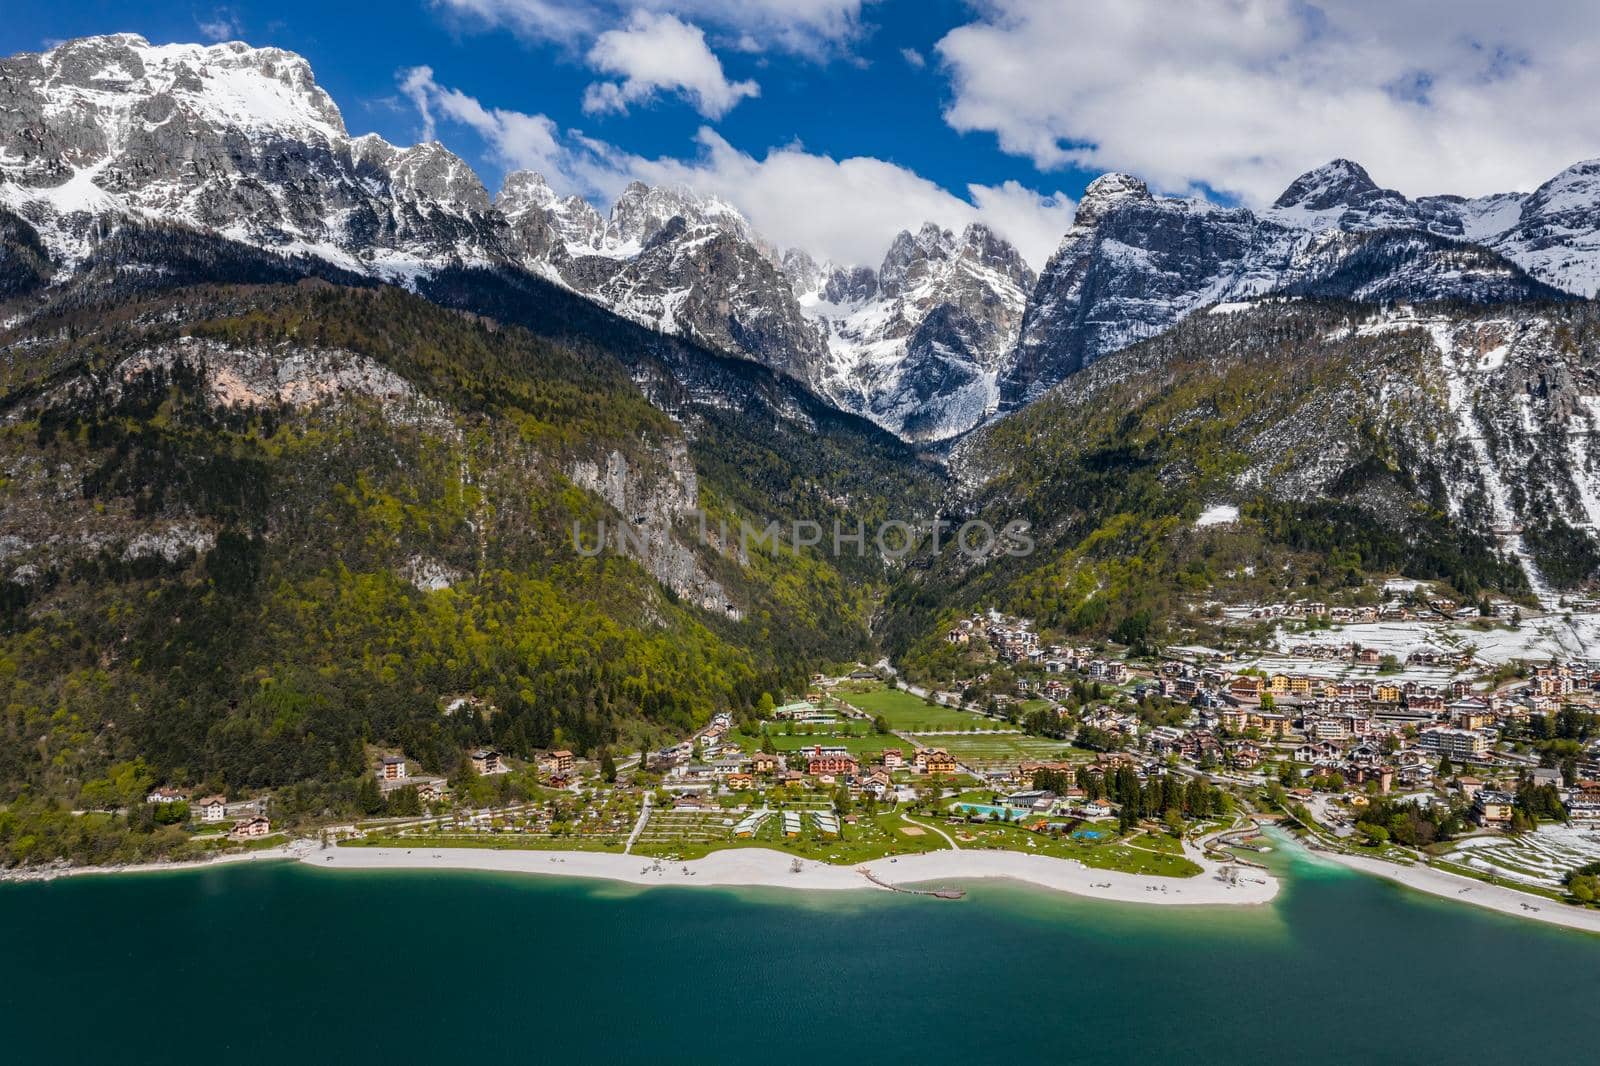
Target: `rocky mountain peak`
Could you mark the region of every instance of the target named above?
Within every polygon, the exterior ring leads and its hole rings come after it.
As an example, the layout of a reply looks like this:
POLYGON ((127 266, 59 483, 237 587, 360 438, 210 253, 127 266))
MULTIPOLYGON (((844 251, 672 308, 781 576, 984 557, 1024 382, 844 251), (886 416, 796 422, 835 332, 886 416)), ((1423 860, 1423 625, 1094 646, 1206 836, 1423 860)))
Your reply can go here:
POLYGON ((1336 159, 1298 177, 1273 204, 1277 208, 1300 207, 1313 212, 1341 206, 1358 206, 1372 198, 1373 194, 1382 192, 1365 169, 1358 164, 1346 159, 1336 159))
POLYGON ((948 259, 955 247, 955 234, 931 222, 925 222, 915 235, 903 230, 893 239, 878 271, 879 286, 884 296, 897 296, 926 272, 928 262, 948 259))
POLYGON ((390 166, 392 188, 397 196, 420 203, 445 205, 463 213, 483 213, 490 208, 490 199, 487 189, 469 165, 435 140, 398 150, 390 166))
POLYGON ((549 210, 561 200, 542 175, 530 170, 519 170, 506 175, 501 188, 495 199, 495 206, 508 216, 532 209, 549 210))
POLYGON ((1121 173, 1108 173, 1096 179, 1088 185, 1078 205, 1074 220, 1074 226, 1093 226, 1108 211, 1124 203, 1150 201, 1152 197, 1145 182, 1133 176, 1121 173))
POLYGON ((862 302, 868 300, 877 292, 878 284, 877 274, 872 268, 864 266, 834 268, 828 275, 821 289, 823 299, 830 303, 842 305, 862 302))

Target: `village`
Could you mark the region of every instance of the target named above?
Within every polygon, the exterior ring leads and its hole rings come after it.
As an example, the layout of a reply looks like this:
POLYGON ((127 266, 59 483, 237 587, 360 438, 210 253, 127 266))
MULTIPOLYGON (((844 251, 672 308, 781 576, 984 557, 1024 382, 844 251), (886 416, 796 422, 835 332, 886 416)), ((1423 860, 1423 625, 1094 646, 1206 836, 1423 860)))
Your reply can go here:
MULTIPOLYGON (((1313 847, 1437 865, 1537 893, 1571 899, 1573 872, 1600 859, 1600 658, 1492 659, 1430 627, 1457 619, 1448 602, 1424 605, 1419 619, 1381 611, 1334 620, 1321 604, 1277 605, 1240 614, 1278 619, 1269 643, 1225 651, 1196 645, 1135 657, 1113 645, 1073 646, 1046 641, 1029 620, 987 610, 953 622, 943 638, 971 667, 971 675, 934 687, 903 680, 887 662, 813 678, 808 690, 739 718, 723 712, 677 743, 625 756, 554 749, 524 761, 489 748, 470 751, 453 778, 426 773, 402 751, 373 751, 370 818, 315 828, 323 842, 355 846, 482 847, 628 853, 654 863, 686 861, 728 848, 763 847, 829 863, 849 863, 944 849, 1000 849, 1073 859, 1088 867, 1173 877, 1193 876, 1199 854, 1222 857, 1217 838, 1275 821, 1295 829, 1313 847), (1373 623, 1408 625, 1409 642, 1365 642, 1352 636, 1373 623)), ((270 821, 270 797, 191 796, 164 787, 150 793, 150 804, 187 803, 193 827, 247 847, 285 840, 270 821)), ((1508 610, 1493 617, 1508 630, 1523 623, 1508 610)))

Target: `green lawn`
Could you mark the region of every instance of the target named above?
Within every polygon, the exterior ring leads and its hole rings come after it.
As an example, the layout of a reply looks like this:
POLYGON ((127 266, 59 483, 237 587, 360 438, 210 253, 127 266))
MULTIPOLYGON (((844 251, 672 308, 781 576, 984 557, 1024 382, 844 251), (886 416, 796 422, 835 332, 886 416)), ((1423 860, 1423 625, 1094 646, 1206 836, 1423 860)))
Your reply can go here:
POLYGON ((1031 832, 1015 825, 953 822, 943 826, 957 841, 963 849, 989 848, 1025 852, 1076 860, 1091 868, 1168 877, 1192 877, 1202 872, 1200 867, 1180 854, 1148 850, 1155 842, 1143 837, 1134 837, 1128 843, 1116 839, 1116 822, 1087 823, 1081 827, 1102 833, 1101 839, 1091 840, 1031 832))
MULTIPOLYGON (((777 732, 769 733, 774 748, 780 752, 792 752, 817 746, 830 747, 843 747, 858 758, 867 754, 876 755, 888 747, 900 748, 909 758, 912 747, 901 738, 891 735, 869 734, 864 736, 858 735, 840 735, 819 733, 790 735, 777 732)), ((752 745, 752 750, 759 747, 759 741, 752 745)))
POLYGON ((1006 724, 957 708, 929 704, 924 700, 899 689, 882 688, 870 691, 842 693, 841 699, 872 716, 883 716, 893 730, 912 733, 951 730, 1009 728, 1006 724))
POLYGON ((931 830, 908 834, 903 830, 920 828, 905 822, 897 812, 882 812, 872 815, 861 815, 858 825, 842 824, 840 837, 826 836, 815 831, 808 816, 801 819, 804 829, 799 837, 790 838, 783 835, 781 813, 770 816, 752 838, 732 838, 725 828, 718 839, 673 838, 649 834, 634 846, 633 854, 657 857, 673 856, 683 860, 699 858, 713 851, 743 847, 761 847, 792 854, 798 857, 841 865, 851 865, 889 856, 945 849, 949 846, 945 839, 931 830))

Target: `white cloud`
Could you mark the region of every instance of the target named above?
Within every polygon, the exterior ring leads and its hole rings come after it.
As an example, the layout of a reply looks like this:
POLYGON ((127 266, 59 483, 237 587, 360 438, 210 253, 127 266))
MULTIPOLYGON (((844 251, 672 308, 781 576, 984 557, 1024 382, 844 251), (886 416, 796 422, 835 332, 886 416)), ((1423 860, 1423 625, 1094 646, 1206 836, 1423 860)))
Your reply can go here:
POLYGON ((901 55, 908 65, 916 69, 922 69, 926 63, 926 59, 924 55, 916 49, 907 47, 901 49, 901 55))
POLYGON ((220 42, 237 39, 242 36, 242 25, 236 14, 228 8, 216 8, 209 18, 196 16, 196 26, 203 37, 212 42, 220 42))
POLYGON ((1363 162, 1379 182, 1415 194, 1449 191, 1470 195, 1532 186, 1574 161, 1600 153, 1600 68, 1592 60, 1600 38, 1591 0, 1455 0, 1446 7, 1389 0, 1194 0, 1181 4, 1144 0, 1097 4, 1049 0, 989 0, 977 21, 951 31, 936 46, 954 81, 946 119, 958 131, 992 131, 1006 151, 1032 159, 1037 166, 1132 170, 1168 191, 1207 185, 1257 203, 1272 200, 1296 174, 1340 155, 1363 162))
POLYGON ((424 66, 401 72, 401 91, 415 104, 423 123, 423 140, 436 139, 438 122, 442 120, 470 127, 488 145, 494 157, 509 168, 534 170, 547 175, 566 174, 566 150, 560 142, 557 124, 544 115, 530 115, 514 111, 486 108, 473 97, 439 85, 435 80, 431 68, 424 66))
POLYGON ((967 200, 902 166, 869 156, 836 159, 795 146, 771 148, 760 158, 738 149, 708 127, 699 131, 691 158, 645 158, 574 130, 562 131, 548 117, 485 107, 477 99, 438 84, 428 67, 401 72, 401 89, 419 110, 425 138, 433 138, 445 122, 470 127, 486 143, 492 156, 510 168, 538 170, 557 191, 609 202, 631 181, 681 185, 727 200, 747 216, 755 230, 780 247, 800 247, 819 259, 876 266, 897 232, 918 229, 926 220, 954 230, 981 221, 1011 241, 1037 270, 1071 221, 1072 201, 1061 193, 1042 195, 1011 181, 999 186, 969 185, 967 200))
POLYGON ((576 45, 635 12, 662 13, 709 26, 729 41, 730 45, 745 51, 780 51, 823 59, 847 46, 860 32, 860 14, 865 0, 432 0, 435 7, 479 25, 506 28, 524 38, 576 45))
POLYGON ((634 14, 626 28, 602 32, 586 55, 591 66, 602 73, 623 76, 621 82, 593 82, 584 93, 584 110, 591 113, 612 111, 625 112, 630 105, 651 100, 659 91, 678 92, 689 98, 702 116, 718 119, 742 99, 759 95, 759 86, 753 81, 729 82, 720 62, 706 44, 703 31, 668 14, 657 15, 642 11, 634 14))

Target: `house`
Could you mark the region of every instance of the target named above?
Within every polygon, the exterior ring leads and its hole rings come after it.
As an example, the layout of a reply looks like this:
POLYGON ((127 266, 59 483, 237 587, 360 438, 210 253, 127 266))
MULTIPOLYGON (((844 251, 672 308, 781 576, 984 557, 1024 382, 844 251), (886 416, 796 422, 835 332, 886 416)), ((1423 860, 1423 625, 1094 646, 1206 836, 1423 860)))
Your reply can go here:
POLYGON ((1237 699, 1259 701, 1263 691, 1263 680, 1258 676, 1239 676, 1228 683, 1228 693, 1237 699))
POLYGON ((945 775, 957 773, 957 761, 941 748, 923 748, 916 751, 915 762, 916 769, 920 772, 932 775, 944 774, 945 775))
POLYGON ((775 754, 758 752, 752 755, 750 762, 751 772, 756 775, 768 775, 778 772, 781 767, 781 758, 775 754))
POLYGON ((449 793, 446 779, 429 777, 416 780, 415 786, 419 800, 424 803, 434 803, 444 798, 449 793))
POLYGON ((1230 760, 1235 768, 1243 770, 1253 769, 1261 763, 1261 753, 1259 747, 1252 742, 1245 742, 1235 746, 1230 753, 1230 760))
POLYGON ((737 791, 752 789, 755 783, 754 775, 747 772, 736 772, 728 775, 726 779, 727 788, 737 791))
POLYGON ((505 765, 499 752, 493 749, 481 749, 473 752, 469 755, 474 772, 480 776, 494 775, 508 772, 510 768, 505 765))
POLYGON ((180 802, 187 799, 187 794, 179 790, 169 787, 160 787, 149 793, 146 798, 147 804, 160 805, 180 802))
POLYGON ((1530 782, 1537 787, 1553 787, 1560 789, 1564 784, 1561 772, 1557 769, 1549 768, 1536 768, 1530 772, 1530 782))
POLYGON ((852 774, 858 771, 858 763, 855 757, 845 752, 827 752, 817 746, 808 756, 808 772, 812 775, 825 775, 852 774))
POLYGON ((1490 827, 1502 827, 1508 825, 1511 821, 1514 802, 1514 797, 1507 793, 1484 789, 1478 792, 1474 799, 1473 816, 1479 825, 1490 827))
POLYGON ((223 821, 227 814, 227 806, 225 797, 221 795, 210 795, 199 800, 194 808, 203 823, 217 823, 223 821))
POLYGON ((575 758, 572 752, 567 750, 559 750, 549 753, 549 757, 552 767, 552 772, 559 775, 568 775, 575 769, 575 758))
POLYGON ((384 755, 380 761, 377 771, 378 779, 386 781, 401 780, 407 778, 407 766, 403 757, 394 755, 384 755))
POLYGON ((903 750, 897 747, 884 748, 881 757, 883 766, 888 770, 903 768, 905 764, 903 750))
POLYGON ((235 839, 248 839, 264 837, 270 834, 270 821, 262 815, 250 818, 244 819, 236 823, 230 833, 231 837, 235 839))

